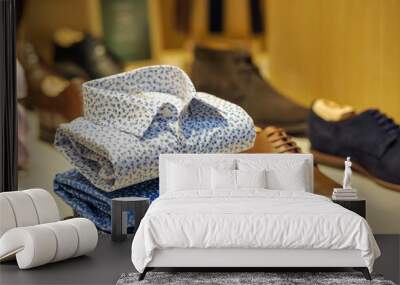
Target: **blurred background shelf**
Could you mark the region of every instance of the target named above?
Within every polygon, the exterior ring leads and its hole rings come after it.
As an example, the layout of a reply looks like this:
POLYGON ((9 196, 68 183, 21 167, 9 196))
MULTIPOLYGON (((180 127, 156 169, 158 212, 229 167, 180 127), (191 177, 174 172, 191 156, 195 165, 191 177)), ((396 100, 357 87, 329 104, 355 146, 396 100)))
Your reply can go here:
MULTIPOLYGON (((271 83, 292 99, 307 106, 316 98, 323 97, 354 106, 359 109, 375 106, 384 110, 398 121, 400 120, 400 39, 397 34, 400 29, 400 1, 362 0, 350 0, 305 1, 299 0, 261 0, 263 31, 255 36, 251 31, 248 0, 232 0, 224 2, 223 23, 223 33, 209 33, 208 28, 208 6, 210 2, 206 0, 187 0, 186 9, 191 9, 187 31, 177 30, 176 5, 186 2, 177 0, 148 0, 148 17, 150 33, 151 64, 175 64, 187 70, 191 59, 190 53, 194 43, 203 42, 217 42, 222 39, 228 42, 242 42, 242 46, 250 47, 257 59, 259 53, 264 54, 268 51, 270 61, 267 69, 262 61, 258 61, 263 74, 268 74, 271 83)), ((37 1, 27 0, 26 15, 20 34, 30 39, 39 48, 43 57, 50 63, 52 57, 51 40, 53 33, 61 27, 68 27, 88 32, 96 36, 105 36, 102 23, 101 0, 45 0, 37 1)), ((148 63, 140 60, 136 63, 125 64, 130 68, 148 63)), ((133 0, 119 0, 114 2, 129 2, 133 0)), ((124 32, 129 35, 129 30, 124 32)))

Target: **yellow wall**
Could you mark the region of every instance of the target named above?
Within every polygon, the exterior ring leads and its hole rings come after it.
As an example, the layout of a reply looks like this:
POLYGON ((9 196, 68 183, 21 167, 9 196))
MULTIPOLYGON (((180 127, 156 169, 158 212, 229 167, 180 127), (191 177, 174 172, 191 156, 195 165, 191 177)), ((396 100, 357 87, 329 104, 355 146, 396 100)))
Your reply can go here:
POLYGON ((269 72, 272 83, 287 95, 306 105, 310 104, 314 98, 324 97, 353 105, 359 109, 371 107, 377 107, 400 121, 400 1, 393 0, 268 0, 267 10, 268 16, 268 44, 270 64, 269 72))
MULTIPOLYGON (((309 106, 314 98, 323 97, 353 105, 359 109, 378 107, 400 122, 400 1, 394 0, 267 0, 268 24, 269 78, 274 86, 297 101, 309 106)), ((371 181, 356 174, 352 185, 358 188, 361 196, 367 199, 367 217, 374 233, 391 234, 400 232, 400 193, 382 188, 371 181)), ((331 177, 335 176, 340 181, 342 172, 327 169, 331 177)))

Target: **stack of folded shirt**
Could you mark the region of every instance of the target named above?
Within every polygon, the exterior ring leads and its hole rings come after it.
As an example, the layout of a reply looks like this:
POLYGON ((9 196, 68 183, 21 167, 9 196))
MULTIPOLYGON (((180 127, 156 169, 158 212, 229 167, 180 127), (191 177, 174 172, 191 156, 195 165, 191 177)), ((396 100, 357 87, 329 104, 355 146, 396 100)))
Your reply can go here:
POLYGON ((335 200, 357 200, 358 198, 357 190, 355 189, 350 189, 334 188, 333 194, 332 195, 332 199, 335 200))
POLYGON ((240 152, 252 147, 255 137, 254 122, 243 109, 236 105, 209 94, 197 92, 188 76, 181 69, 171 66, 152 66, 88 82, 83 85, 85 116, 63 125, 57 131, 55 141, 56 148, 65 155, 76 170, 55 176, 55 191, 79 214, 93 220, 99 228, 109 230, 109 199, 119 195, 147 197, 149 192, 154 191, 153 183, 142 187, 142 183, 149 183, 158 177, 158 156, 163 153, 231 153, 240 152), (94 200, 100 194, 102 200, 94 200), (135 193, 136 188, 141 190, 135 193), (108 202, 103 203, 106 198, 108 202))
MULTIPOLYGON (((54 192, 64 200, 69 205, 70 205, 79 216, 87 218, 93 221, 99 229, 107 232, 111 232, 111 199, 119 197, 127 197, 131 196, 146 197, 152 201, 158 197, 159 184, 158 179, 154 179, 111 192, 102 191, 94 186, 82 175, 76 170, 71 170, 55 176, 54 185, 54 192)), ((133 215, 128 215, 128 223, 131 227, 133 223, 133 215)))

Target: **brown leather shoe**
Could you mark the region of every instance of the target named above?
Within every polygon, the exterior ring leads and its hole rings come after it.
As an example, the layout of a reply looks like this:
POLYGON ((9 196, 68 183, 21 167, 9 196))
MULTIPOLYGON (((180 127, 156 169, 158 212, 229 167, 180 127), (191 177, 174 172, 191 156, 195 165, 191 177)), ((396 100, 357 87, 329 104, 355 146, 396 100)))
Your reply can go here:
POLYGON ((66 79, 49 67, 42 63, 32 44, 26 42, 21 51, 21 62, 25 69, 28 86, 28 93, 33 99, 33 105, 37 110, 39 115, 40 129, 40 139, 53 144, 56 128, 62 123, 68 122, 83 115, 83 100, 81 92, 81 85, 84 81, 78 78, 70 80, 66 79))
MULTIPOLYGON (((257 134, 254 146, 250 149, 245 152, 249 153, 302 153, 301 148, 295 143, 291 137, 287 135, 283 129, 271 126, 262 130, 258 128, 256 130, 257 134)), ((326 196, 331 198, 332 194, 333 188, 340 187, 340 185, 325 175, 320 171, 316 165, 314 167, 314 193, 326 196)))

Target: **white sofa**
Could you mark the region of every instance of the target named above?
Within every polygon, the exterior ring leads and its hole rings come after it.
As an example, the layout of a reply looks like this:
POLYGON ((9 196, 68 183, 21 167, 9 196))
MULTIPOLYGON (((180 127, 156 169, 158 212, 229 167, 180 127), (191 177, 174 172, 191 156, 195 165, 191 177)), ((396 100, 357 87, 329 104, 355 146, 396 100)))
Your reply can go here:
POLYGON ((60 215, 54 199, 46 190, 40 189, 30 189, 30 190, 0 193, 0 262, 16 259, 20 269, 27 269, 77 256, 83 255, 95 249, 97 243, 98 235, 96 227, 90 220, 82 218, 76 218, 64 221, 60 221, 60 215))

